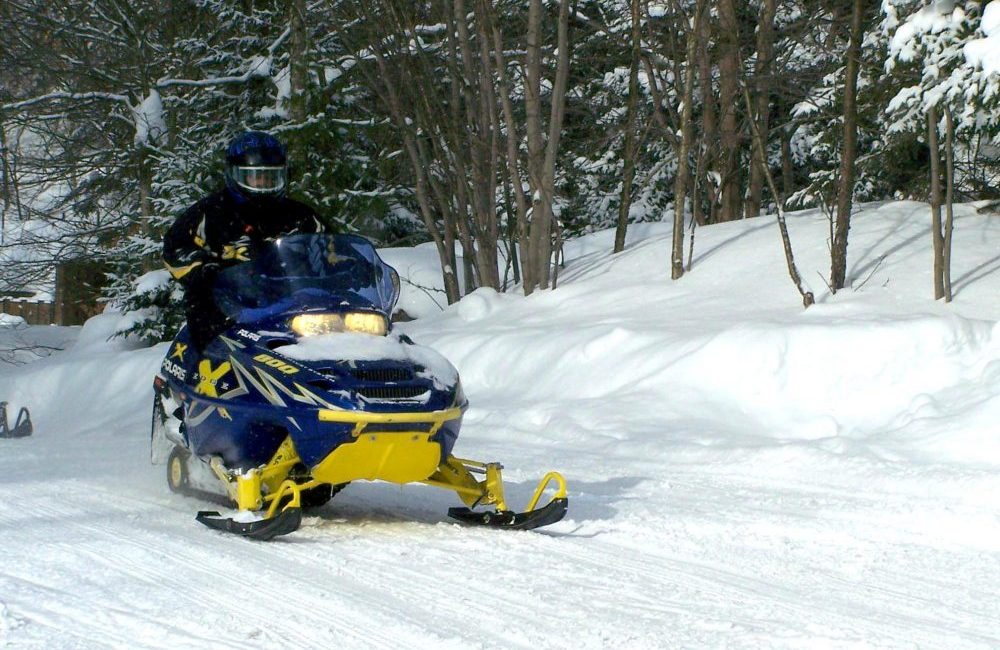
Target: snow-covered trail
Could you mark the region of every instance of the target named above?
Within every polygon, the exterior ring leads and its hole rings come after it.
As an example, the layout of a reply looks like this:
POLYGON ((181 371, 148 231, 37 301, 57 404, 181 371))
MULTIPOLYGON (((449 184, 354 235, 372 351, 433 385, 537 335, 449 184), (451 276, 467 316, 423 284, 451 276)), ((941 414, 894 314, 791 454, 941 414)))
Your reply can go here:
MULTIPOLYGON (((0 505, 0 638, 17 647, 487 647, 792 647, 826 643, 836 646, 997 647, 1000 521, 981 512, 994 477, 977 473, 898 477, 817 457, 805 467, 798 453, 793 468, 758 457, 759 468, 683 463, 607 464, 603 477, 586 478, 567 467, 573 490, 571 518, 545 531, 520 533, 462 528, 444 520, 449 497, 428 488, 353 485, 291 535, 268 545, 220 535, 192 521, 199 502, 165 493, 160 469, 142 464, 147 450, 138 440, 84 429, 53 454, 39 437, 18 441, 16 452, 0 459, 0 475, 17 487, 0 505), (57 472, 28 481, 24 460, 35 457, 57 472), (94 453, 113 445, 117 455, 94 453)), ((536 466, 547 450, 521 448, 509 466, 536 466)), ((515 479, 512 493, 523 499, 531 486, 515 479)))
MULTIPOLYGON (((562 470, 570 486, 570 511, 564 522, 531 533, 462 528, 444 515, 458 500, 446 492, 420 486, 353 484, 289 536, 264 544, 223 535, 195 523, 194 512, 217 507, 168 493, 163 468, 148 464, 149 386, 165 347, 130 351, 106 344, 102 320, 89 322, 73 350, 0 374, 0 398, 31 406, 37 430, 32 438, 0 441, 0 644, 18 648, 275 648, 634 648, 773 647, 1000 648, 1000 289, 996 275, 1000 221, 959 210, 956 304, 948 308, 926 300, 925 207, 898 203, 864 213, 851 228, 855 290, 802 312, 787 281, 771 221, 756 220, 702 229, 694 274, 673 285, 665 279, 666 225, 637 228, 628 252, 611 258, 608 232, 577 241, 560 289, 528 297, 478 291, 447 311, 402 326, 456 363, 471 401, 456 454, 504 463, 510 502, 521 505, 545 470, 562 470)), ((825 219, 801 215, 789 221, 804 275, 814 275, 825 263, 825 219)))

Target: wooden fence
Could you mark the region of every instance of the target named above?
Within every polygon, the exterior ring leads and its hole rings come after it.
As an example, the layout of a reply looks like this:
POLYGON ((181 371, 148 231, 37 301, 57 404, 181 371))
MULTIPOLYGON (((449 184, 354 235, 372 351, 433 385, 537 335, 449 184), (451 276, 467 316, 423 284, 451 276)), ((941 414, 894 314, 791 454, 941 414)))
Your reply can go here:
POLYGON ((106 270, 104 265, 85 260, 76 260, 59 264, 56 269, 55 280, 55 300, 51 302, 28 301, 26 292, 11 292, 4 296, 0 296, 0 312, 24 318, 27 323, 34 325, 81 325, 89 318, 102 312, 104 306, 99 301, 106 270))
POLYGON ((13 316, 24 318, 27 323, 33 325, 45 325, 57 323, 55 302, 31 302, 23 300, 3 298, 0 302, 0 312, 13 316))

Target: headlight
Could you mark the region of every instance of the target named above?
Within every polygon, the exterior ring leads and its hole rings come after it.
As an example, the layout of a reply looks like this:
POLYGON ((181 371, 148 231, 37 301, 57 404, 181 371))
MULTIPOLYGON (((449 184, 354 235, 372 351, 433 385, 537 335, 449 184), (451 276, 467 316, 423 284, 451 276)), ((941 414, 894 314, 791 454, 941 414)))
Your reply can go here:
POLYGON ((298 335, 304 337, 343 332, 357 332, 383 336, 388 332, 388 326, 385 317, 379 314, 362 312, 350 312, 345 314, 332 313, 314 314, 301 314, 292 319, 290 325, 292 330, 298 335))
POLYGON ((380 314, 361 312, 351 312, 344 315, 344 326, 347 331, 367 333, 378 336, 382 336, 386 335, 388 328, 386 318, 380 314))

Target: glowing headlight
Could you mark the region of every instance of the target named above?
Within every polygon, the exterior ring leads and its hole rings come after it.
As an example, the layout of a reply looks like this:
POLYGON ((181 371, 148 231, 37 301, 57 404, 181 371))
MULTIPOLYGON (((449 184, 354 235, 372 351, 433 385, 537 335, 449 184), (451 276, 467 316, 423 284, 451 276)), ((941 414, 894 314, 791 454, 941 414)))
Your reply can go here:
POLYGON ((386 335, 388 329, 385 317, 379 314, 360 312, 351 312, 344 315, 344 326, 347 331, 358 332, 381 336, 386 335))
POLYGON ((304 337, 343 332, 358 332, 381 336, 385 335, 388 329, 386 319, 379 314, 360 312, 351 312, 344 314, 329 313, 319 314, 302 314, 293 318, 290 325, 292 330, 298 335, 304 337))

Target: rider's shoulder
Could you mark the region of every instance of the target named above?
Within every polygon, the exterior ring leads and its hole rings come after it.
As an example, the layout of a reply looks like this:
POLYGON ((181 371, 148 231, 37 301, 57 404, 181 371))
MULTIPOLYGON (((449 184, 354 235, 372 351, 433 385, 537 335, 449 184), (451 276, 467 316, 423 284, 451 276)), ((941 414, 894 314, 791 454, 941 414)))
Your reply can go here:
POLYGON ((204 217, 202 216, 217 214, 225 210, 225 191, 219 191, 207 195, 194 203, 183 213, 182 217, 204 217))
POLYGON ((296 199, 289 197, 284 197, 282 200, 285 206, 285 212, 297 215, 306 216, 312 216, 316 214, 316 211, 309 205, 296 199))

